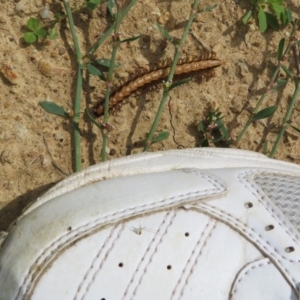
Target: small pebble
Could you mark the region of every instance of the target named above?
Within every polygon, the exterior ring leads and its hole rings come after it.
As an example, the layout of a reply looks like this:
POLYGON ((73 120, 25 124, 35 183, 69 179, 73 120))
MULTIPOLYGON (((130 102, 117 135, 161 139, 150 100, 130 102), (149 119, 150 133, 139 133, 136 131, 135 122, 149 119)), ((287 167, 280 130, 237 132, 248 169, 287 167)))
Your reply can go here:
POLYGON ((12 57, 12 61, 17 62, 19 60, 17 54, 13 54, 12 57))
POLYGON ((130 100, 130 104, 132 108, 135 108, 137 105, 137 99, 135 98, 133 98, 130 100))
POLYGON ((45 7, 39 12, 41 13, 39 13, 42 19, 49 19, 50 17, 50 13, 48 8, 46 7, 45 7))
POLYGON ((20 3, 17 3, 15 8, 17 12, 22 13, 25 11, 25 6, 23 2, 18 2, 20 3))
POLYGON ((58 55, 56 51, 52 51, 50 55, 52 58, 57 58, 58 56, 58 55))
POLYGON ((116 150, 112 148, 111 150, 110 148, 109 155, 111 155, 112 156, 116 154, 116 150))
POLYGON ((6 163, 11 164, 13 161, 12 153, 8 150, 4 150, 4 152, 3 150, 0 156, 0 160, 2 164, 6 163))
POLYGON ((42 162, 42 166, 47 167, 51 165, 51 160, 49 158, 43 157, 42 162))
POLYGON ((59 55, 63 55, 67 52, 66 51, 65 47, 59 47, 58 53, 59 55))
POLYGON ((53 74, 53 69, 51 65, 47 62, 42 60, 38 64, 38 70, 44 75, 48 77, 51 77, 53 74))

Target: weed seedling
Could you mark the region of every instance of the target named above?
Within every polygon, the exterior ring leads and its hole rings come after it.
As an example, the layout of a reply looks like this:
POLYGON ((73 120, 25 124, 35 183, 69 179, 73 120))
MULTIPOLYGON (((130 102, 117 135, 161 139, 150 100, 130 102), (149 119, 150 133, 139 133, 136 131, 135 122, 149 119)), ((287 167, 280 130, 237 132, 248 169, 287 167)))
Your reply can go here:
POLYGON ((258 18, 259 24, 259 29, 263 34, 267 28, 269 24, 274 30, 279 30, 279 21, 285 25, 288 23, 287 11, 284 5, 284 0, 249 0, 252 6, 250 10, 246 14, 243 19, 243 23, 246 24, 249 22, 254 13, 256 13, 258 18))
POLYGON ((204 137, 204 138, 201 144, 201 147, 208 147, 218 143, 224 145, 224 144, 228 145, 230 141, 230 137, 229 136, 228 131, 224 125, 222 119, 224 118, 218 108, 217 110, 211 111, 209 112, 207 118, 203 121, 199 120, 198 128, 202 133, 204 137))
MULTIPOLYGON (((46 37, 47 35, 47 31, 43 28, 40 25, 39 19, 31 18, 27 21, 27 27, 30 31, 25 32, 24 35, 24 40, 28 43, 33 43, 40 39, 42 39, 46 37)), ((52 35, 53 37, 53 34, 52 35)))

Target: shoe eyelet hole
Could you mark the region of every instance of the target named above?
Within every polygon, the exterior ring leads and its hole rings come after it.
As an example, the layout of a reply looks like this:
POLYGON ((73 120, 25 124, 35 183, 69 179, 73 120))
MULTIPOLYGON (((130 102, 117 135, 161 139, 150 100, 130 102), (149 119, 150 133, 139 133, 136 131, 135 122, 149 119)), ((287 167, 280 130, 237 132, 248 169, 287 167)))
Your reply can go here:
POLYGON ((185 235, 187 238, 189 236, 189 232, 186 232, 185 235))
POLYGON ((248 202, 244 204, 245 208, 247 208, 248 209, 253 207, 253 203, 249 202, 248 202))
POLYGON ((286 247, 285 250, 285 252, 290 253, 296 250, 295 249, 295 248, 291 246, 290 247, 286 247))
POLYGON ((66 229, 69 231, 73 230, 72 229, 72 227, 70 226, 66 229))
POLYGON ((124 266, 122 262, 120 262, 118 266, 121 268, 124 266))
POLYGON ((274 229, 276 227, 273 225, 267 225, 265 228, 266 231, 269 231, 274 229))
POLYGON ((170 265, 168 265, 167 268, 169 270, 171 270, 172 266, 170 265))

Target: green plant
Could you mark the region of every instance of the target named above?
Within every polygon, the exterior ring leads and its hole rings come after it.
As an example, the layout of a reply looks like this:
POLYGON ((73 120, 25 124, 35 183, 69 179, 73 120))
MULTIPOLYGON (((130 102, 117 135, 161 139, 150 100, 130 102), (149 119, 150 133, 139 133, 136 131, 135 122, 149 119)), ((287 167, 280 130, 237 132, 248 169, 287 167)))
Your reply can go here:
POLYGON ((203 134, 204 138, 201 144, 201 147, 208 147, 213 145, 214 144, 221 143, 222 145, 226 144, 227 146, 230 142, 230 139, 228 131, 225 126, 222 120, 224 118, 218 108, 218 109, 210 111, 209 111, 208 115, 206 119, 202 121, 200 119, 198 126, 199 131, 203 134))
MULTIPOLYGON (((80 113, 83 73, 84 68, 92 75, 97 76, 102 80, 106 81, 106 85, 107 87, 105 97, 106 108, 103 121, 97 122, 89 113, 86 109, 87 114, 92 121, 101 131, 103 138, 102 149, 101 153, 102 161, 106 161, 106 145, 107 133, 114 128, 108 122, 108 104, 111 87, 113 72, 118 65, 115 61, 115 59, 118 47, 122 42, 128 42, 139 38, 139 36, 132 37, 127 39, 123 39, 119 32, 121 21, 126 15, 130 9, 135 4, 136 0, 127 0, 121 6, 119 1, 117 4, 117 14, 111 27, 101 36, 87 53, 86 55, 82 55, 77 36, 73 19, 73 13, 81 8, 86 6, 90 9, 94 9, 96 5, 102 2, 99 0, 89 0, 83 5, 72 10, 68 1, 67 0, 63 0, 64 8, 65 6, 66 16, 62 14, 57 15, 57 23, 64 18, 68 20, 74 44, 77 66, 77 72, 76 87, 73 114, 72 115, 66 112, 64 108, 53 102, 41 101, 40 104, 43 109, 48 112, 70 120, 73 126, 74 155, 75 167, 75 171, 81 170, 80 133, 79 125, 80 119, 80 113), (112 32, 114 30, 113 39, 113 50, 111 59, 98 59, 93 57, 93 54, 98 48, 112 32), (97 69, 98 64, 109 68, 107 76, 105 75, 97 69)), ((114 1, 108 0, 112 3, 114 1)))
MULTIPOLYGON (((48 38, 51 40, 53 40, 59 37, 59 35, 56 30, 56 25, 60 22, 66 18, 66 14, 64 12, 58 13, 54 15, 56 20, 47 22, 42 26, 41 27, 40 22, 39 20, 35 18, 31 18, 27 21, 27 25, 26 25, 29 30, 30 31, 25 32, 23 37, 24 37, 25 42, 30 43, 28 44, 33 43, 39 40, 40 39, 48 38)), ((90 10, 94 10, 95 9, 97 5, 101 4, 101 0, 86 0, 86 2, 81 5, 76 7, 72 10, 71 9, 72 14, 80 10, 85 7, 86 7, 90 10)), ((113 0, 108 0, 111 1, 113 0)))
POLYGON ((47 31, 43 28, 40 25, 39 19, 31 18, 27 21, 27 27, 30 31, 25 32, 24 35, 24 40, 28 43, 33 43, 37 41, 39 39, 45 38, 47 35, 47 31))
MULTIPOLYGON (((217 5, 207 7, 203 9, 199 8, 199 4, 200 0, 194 0, 193 5, 192 3, 191 9, 190 16, 181 39, 179 40, 171 36, 167 30, 158 24, 157 23, 157 27, 167 40, 173 44, 175 48, 175 52, 170 71, 167 80, 164 85, 163 95, 157 112, 154 120, 150 130, 146 137, 145 145, 143 151, 148 151, 151 144, 156 142, 155 135, 156 137, 156 130, 169 95, 169 92, 173 89, 189 81, 189 79, 184 80, 173 83, 173 77, 175 72, 176 66, 180 57, 182 50, 184 44, 193 21, 197 13, 201 13, 213 10, 217 5)), ((165 135, 166 139, 168 135, 165 135)))
POLYGON ((284 0, 250 0, 251 5, 251 9, 247 12, 243 19, 243 23, 246 24, 249 22, 254 13, 256 13, 259 23, 259 29, 263 34, 267 28, 269 24, 273 29, 278 30, 279 28, 279 21, 284 25, 288 23, 287 9, 286 9, 284 4, 284 0))
POLYGON ((279 133, 270 153, 269 157, 274 157, 276 151, 283 136, 283 135, 287 128, 289 126, 298 132, 300 132, 300 130, 292 125, 291 124, 292 122, 291 117, 293 109, 296 103, 300 88, 299 85, 299 74, 300 76, 299 64, 297 64, 297 74, 295 77, 293 74, 288 68, 285 64, 286 61, 291 49, 294 49, 294 56, 297 63, 299 60, 299 53, 298 46, 300 42, 295 34, 296 30, 298 29, 299 23, 299 19, 293 21, 292 15, 290 10, 288 8, 287 13, 288 22, 292 24, 293 26, 291 33, 291 36, 286 46, 284 38, 280 40, 278 45, 277 56, 277 66, 270 81, 266 87, 264 92, 260 98, 254 109, 252 114, 243 128, 235 141, 236 146, 240 141, 248 128, 254 121, 272 116, 275 112, 277 107, 273 106, 264 109, 260 111, 258 111, 264 100, 266 96, 269 92, 274 91, 286 85, 287 81, 285 80, 278 80, 277 77, 280 70, 283 69, 290 79, 294 82, 295 86, 294 93, 293 95, 287 111, 280 128, 279 133))

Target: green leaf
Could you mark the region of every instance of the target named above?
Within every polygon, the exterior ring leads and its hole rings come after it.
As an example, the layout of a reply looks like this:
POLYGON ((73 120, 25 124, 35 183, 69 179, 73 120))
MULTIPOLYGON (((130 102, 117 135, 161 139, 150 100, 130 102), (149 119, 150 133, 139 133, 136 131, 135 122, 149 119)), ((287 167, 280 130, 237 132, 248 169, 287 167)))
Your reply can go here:
POLYGON ((91 10, 94 10, 95 9, 97 5, 101 4, 101 0, 88 0, 87 3, 87 8, 91 10))
POLYGON ((59 37, 59 34, 54 30, 56 29, 53 28, 49 29, 48 34, 48 38, 52 40, 53 40, 59 37))
POLYGON ((165 37, 165 38, 171 42, 172 44, 174 40, 171 36, 168 31, 159 24, 157 23, 156 25, 160 31, 165 37))
POLYGON ((242 21, 244 25, 248 23, 252 15, 252 10, 249 10, 245 16, 242 20, 242 21))
POLYGON ((221 136, 215 137, 214 138, 212 141, 214 143, 216 143, 222 140, 223 138, 222 134, 221 136))
POLYGON ((96 4, 91 2, 88 2, 87 4, 87 8, 92 11, 96 8, 96 4))
POLYGON ((287 82, 286 80, 279 80, 277 81, 275 86, 270 89, 272 90, 276 90, 280 87, 285 85, 287 82))
POLYGON ((47 101, 42 101, 39 103, 42 108, 49 113, 60 116, 65 118, 69 118, 70 117, 68 113, 64 110, 64 108, 60 106, 53 102, 47 101))
POLYGON ((88 109, 85 109, 85 111, 89 118, 101 131, 102 133, 103 129, 95 119, 93 118, 88 109))
POLYGON ((113 0, 108 0, 107 2, 107 6, 110 13, 113 18, 114 18, 114 12, 113 12, 115 5, 115 1, 113 0))
POLYGON ((198 129, 204 133, 206 132, 205 129, 203 122, 200 120, 198 124, 198 129))
POLYGON ((278 61, 281 61, 283 54, 284 47, 285 41, 285 40, 286 39, 282 38, 279 43, 278 47, 277 56, 278 61))
MULTIPOLYGON (((109 59, 100 59, 96 60, 93 60, 93 62, 99 65, 109 68, 110 66, 111 60, 109 59)), ((117 62, 115 62, 115 68, 119 67, 121 64, 117 62)))
POLYGON ((265 2, 272 5, 273 4, 282 5, 284 2, 284 0, 268 0, 265 2))
POLYGON ((103 73, 98 69, 91 64, 88 64, 87 67, 88 71, 91 75, 99 77, 101 80, 106 81, 106 79, 103 73))
POLYGON ((296 132, 300 133, 300 129, 291 125, 288 126, 292 127, 296 132))
POLYGON ((284 65, 281 65, 282 68, 291 79, 294 80, 294 77, 290 70, 284 65))
POLYGON ((94 65, 88 64, 87 67, 88 70, 91 75, 96 76, 102 75, 102 72, 93 66, 94 65))
POLYGON ((137 35, 139 36, 136 36, 129 38, 121 40, 121 44, 122 43, 133 41, 140 38, 141 36, 142 35, 137 35))
POLYGON ((37 40, 37 36, 32 32, 28 32, 24 33, 24 40, 28 43, 33 43, 37 40))
POLYGON ((262 34, 267 28, 267 20, 266 15, 262 7, 261 6, 258 13, 259 25, 259 29, 262 34))
POLYGON ((211 11, 217 7, 218 6, 216 3, 215 5, 209 6, 203 9, 200 9, 196 12, 198 13, 207 12, 211 11))
POLYGON ((168 138, 170 134, 170 132, 164 131, 165 132, 160 132, 158 135, 153 138, 152 143, 159 142, 168 138))
POLYGON ((264 109, 260 111, 253 116, 252 121, 254 121, 270 117, 271 116, 274 114, 277 108, 276 104, 275 106, 272 106, 264 109))
POLYGON ((285 25, 289 23, 287 15, 287 11, 285 8, 284 11, 281 15, 281 18, 280 19, 283 25, 284 24, 285 25))
POLYGON ((34 33, 39 37, 37 38, 42 38, 46 37, 47 33, 45 29, 41 28, 37 29, 34 33))
POLYGON ((39 28, 39 20, 34 18, 30 18, 27 22, 27 27, 34 32, 39 28))
POLYGON ((54 13, 54 17, 57 22, 59 22, 66 14, 62 11, 58 13, 54 13))
POLYGON ((265 12, 266 16, 267 24, 268 24, 275 30, 279 30, 279 24, 277 18, 273 15, 267 12, 265 12))
POLYGON ((218 126, 218 128, 227 142, 229 142, 230 139, 229 134, 224 124, 221 120, 222 119, 217 119, 216 123, 218 126))
POLYGON ((168 90, 169 88, 169 92, 170 91, 175 88, 183 84, 185 84, 189 82, 191 78, 186 78, 186 79, 172 83, 169 87, 168 90))
POLYGON ((287 8, 286 11, 287 19, 288 23, 293 23, 293 19, 291 10, 289 9, 291 8, 287 8))
POLYGON ((285 7, 280 4, 273 3, 271 4, 273 11, 274 9, 275 15, 276 15, 278 19, 280 19, 283 24, 286 24, 287 20, 287 15, 285 7))
POLYGON ((209 147, 209 143, 207 139, 204 139, 201 144, 201 147, 209 147))

